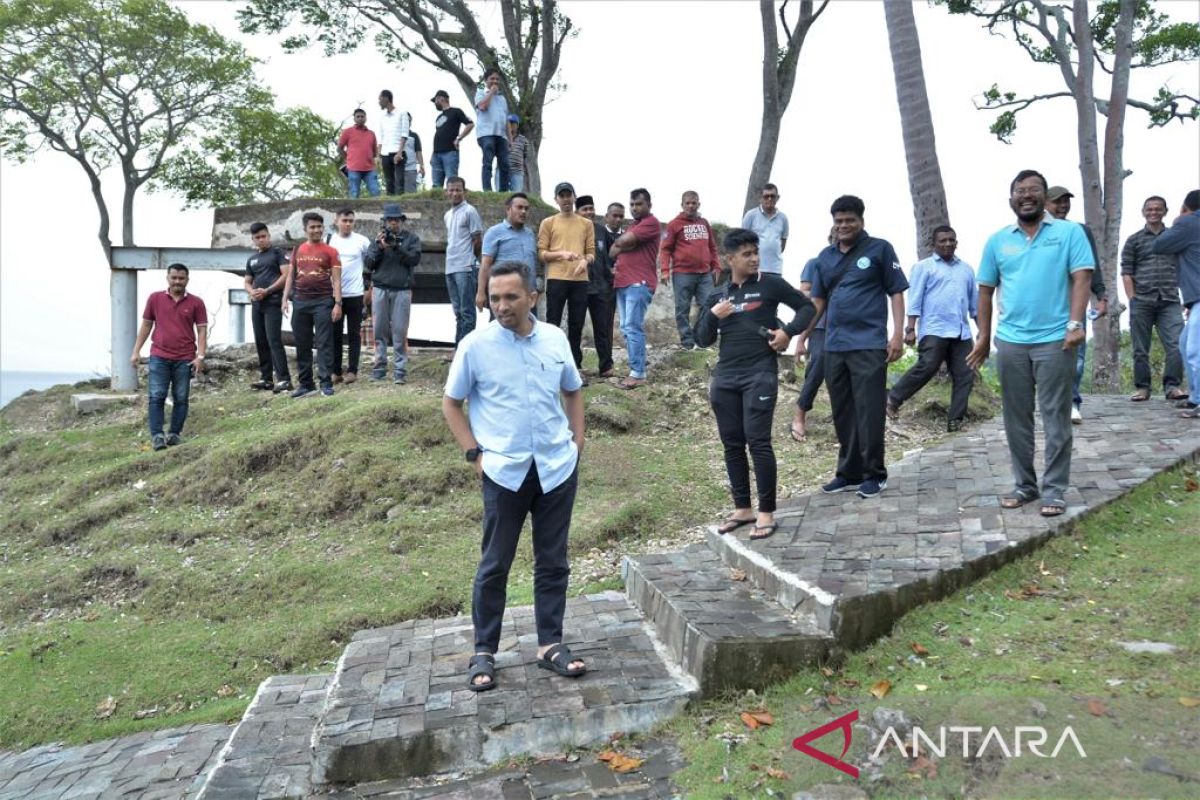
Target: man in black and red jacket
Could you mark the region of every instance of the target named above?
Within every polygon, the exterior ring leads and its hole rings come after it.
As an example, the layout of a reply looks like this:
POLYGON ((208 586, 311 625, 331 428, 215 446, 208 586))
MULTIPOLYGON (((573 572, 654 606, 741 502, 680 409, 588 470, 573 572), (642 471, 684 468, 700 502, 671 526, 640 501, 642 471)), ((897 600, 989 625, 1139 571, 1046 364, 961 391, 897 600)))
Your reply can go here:
POLYGON ((723 239, 723 250, 732 273, 725 290, 712 296, 713 305, 698 319, 695 335, 697 345, 707 347, 720 337, 718 362, 710 385, 710 397, 723 447, 735 510, 718 528, 723 534, 752 523, 756 525, 750 539, 766 538, 775 532, 776 484, 777 468, 771 438, 778 388, 777 354, 788 347, 791 337, 806 330, 816 314, 810 299, 778 275, 759 272, 758 235, 741 228, 730 230, 723 239), (751 508, 747 451, 754 462, 758 499, 757 515, 751 508), (780 303, 790 306, 796 313, 792 321, 782 326, 776 315, 780 303))

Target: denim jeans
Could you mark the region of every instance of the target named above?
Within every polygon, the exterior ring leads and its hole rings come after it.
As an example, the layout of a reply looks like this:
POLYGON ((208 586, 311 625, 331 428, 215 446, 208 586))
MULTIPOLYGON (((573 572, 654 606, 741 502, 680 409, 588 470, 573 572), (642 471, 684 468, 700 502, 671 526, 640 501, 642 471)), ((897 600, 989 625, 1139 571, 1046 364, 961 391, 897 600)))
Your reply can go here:
POLYGON ((694 333, 691 322, 691 309, 693 297, 703 315, 708 308, 708 299, 715 289, 711 273, 673 273, 671 278, 674 298, 675 319, 682 346, 689 347, 695 344, 694 333))
POLYGON ((372 197, 376 197, 380 195, 380 188, 376 171, 372 169, 367 171, 348 171, 347 175, 349 184, 349 196, 354 199, 359 197, 361 184, 365 181, 367 190, 372 197))
POLYGON ((477 141, 482 151, 482 188, 486 191, 492 191, 493 158, 497 162, 496 169, 498 176, 495 191, 501 192, 508 191, 510 177, 509 152, 507 136, 480 136, 477 141))
POLYGON ((1180 336, 1184 326, 1180 303, 1176 300, 1166 300, 1153 297, 1135 297, 1130 300, 1130 326, 1132 343, 1134 386, 1139 389, 1150 389, 1152 382, 1150 355, 1153 328, 1157 327, 1164 354, 1162 383, 1165 393, 1180 386, 1183 372, 1180 351, 1180 336))
POLYGON ((520 192, 524 191, 524 175, 522 170, 512 170, 510 164, 509 187, 509 191, 514 192, 520 192))
POLYGON ((441 188, 444 184, 445 179, 458 176, 460 152, 456 149, 442 152, 434 152, 430 158, 430 165, 432 172, 431 187, 441 188))
POLYGON ((1190 396, 1190 400, 1195 403, 1200 403, 1200 304, 1193 304, 1190 308, 1184 330, 1183 336, 1180 341, 1180 348, 1182 352, 1186 369, 1190 396))
POLYGON ((169 389, 173 404, 169 433, 181 434, 188 412, 188 407, 192 362, 188 360, 173 360, 151 355, 149 361, 148 370, 149 430, 152 437, 162 435, 163 431, 165 401, 169 389))
POLYGON ((474 304, 478 285, 478 268, 473 268, 467 271, 446 273, 446 283, 456 321, 455 346, 474 329, 476 324, 476 308, 474 304))
POLYGON ((620 321, 620 328, 625 339, 630 370, 630 376, 636 379, 644 379, 646 375, 646 353, 644 329, 645 314, 654 294, 644 282, 616 290, 620 321))
POLYGON ((1072 403, 1076 408, 1080 408, 1082 404, 1081 389, 1086 363, 1087 341, 1087 336, 1089 321, 1086 315, 1083 321, 1083 326, 1084 340, 1076 349, 1075 373, 1072 388, 1072 403))

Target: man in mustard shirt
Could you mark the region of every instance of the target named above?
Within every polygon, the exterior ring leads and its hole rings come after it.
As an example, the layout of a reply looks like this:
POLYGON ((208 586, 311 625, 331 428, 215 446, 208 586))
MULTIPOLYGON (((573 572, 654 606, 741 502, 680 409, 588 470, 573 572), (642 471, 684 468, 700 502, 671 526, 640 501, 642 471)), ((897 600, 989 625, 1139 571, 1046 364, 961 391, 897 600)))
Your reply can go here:
POLYGON ((567 337, 577 370, 582 366, 581 342, 584 319, 587 312, 588 266, 595 260, 595 231, 591 219, 575 213, 575 191, 571 183, 561 182, 555 188, 555 198, 561 212, 543 220, 538 232, 538 257, 546 266, 546 304, 547 322, 560 327, 565 307, 568 316, 567 337))

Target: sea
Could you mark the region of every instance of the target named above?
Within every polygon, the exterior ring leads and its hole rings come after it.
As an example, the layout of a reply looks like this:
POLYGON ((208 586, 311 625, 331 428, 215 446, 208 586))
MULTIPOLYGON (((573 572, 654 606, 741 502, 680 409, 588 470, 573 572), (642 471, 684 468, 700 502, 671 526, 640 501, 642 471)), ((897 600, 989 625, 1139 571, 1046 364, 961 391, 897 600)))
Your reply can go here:
POLYGON ((92 373, 33 371, 3 370, 0 374, 0 407, 5 406, 14 399, 30 389, 41 390, 60 384, 71 384, 100 376, 92 373))

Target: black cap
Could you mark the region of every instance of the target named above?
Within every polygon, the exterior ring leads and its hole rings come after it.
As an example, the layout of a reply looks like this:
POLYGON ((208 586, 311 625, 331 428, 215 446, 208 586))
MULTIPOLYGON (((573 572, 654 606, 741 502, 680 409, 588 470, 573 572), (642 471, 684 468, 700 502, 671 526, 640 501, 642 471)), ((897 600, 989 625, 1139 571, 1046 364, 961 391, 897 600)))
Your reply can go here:
POLYGON ((588 195, 584 195, 576 197, 575 206, 576 210, 586 206, 594 206, 594 201, 592 196, 588 195))
POLYGON ((450 95, 444 90, 438 90, 435 94, 431 99, 431 102, 436 102, 437 97, 444 97, 449 101, 450 95))
POLYGON ((576 194, 572 184, 566 181, 558 183, 555 187, 554 194, 556 197, 564 192, 568 192, 572 194, 576 194))

